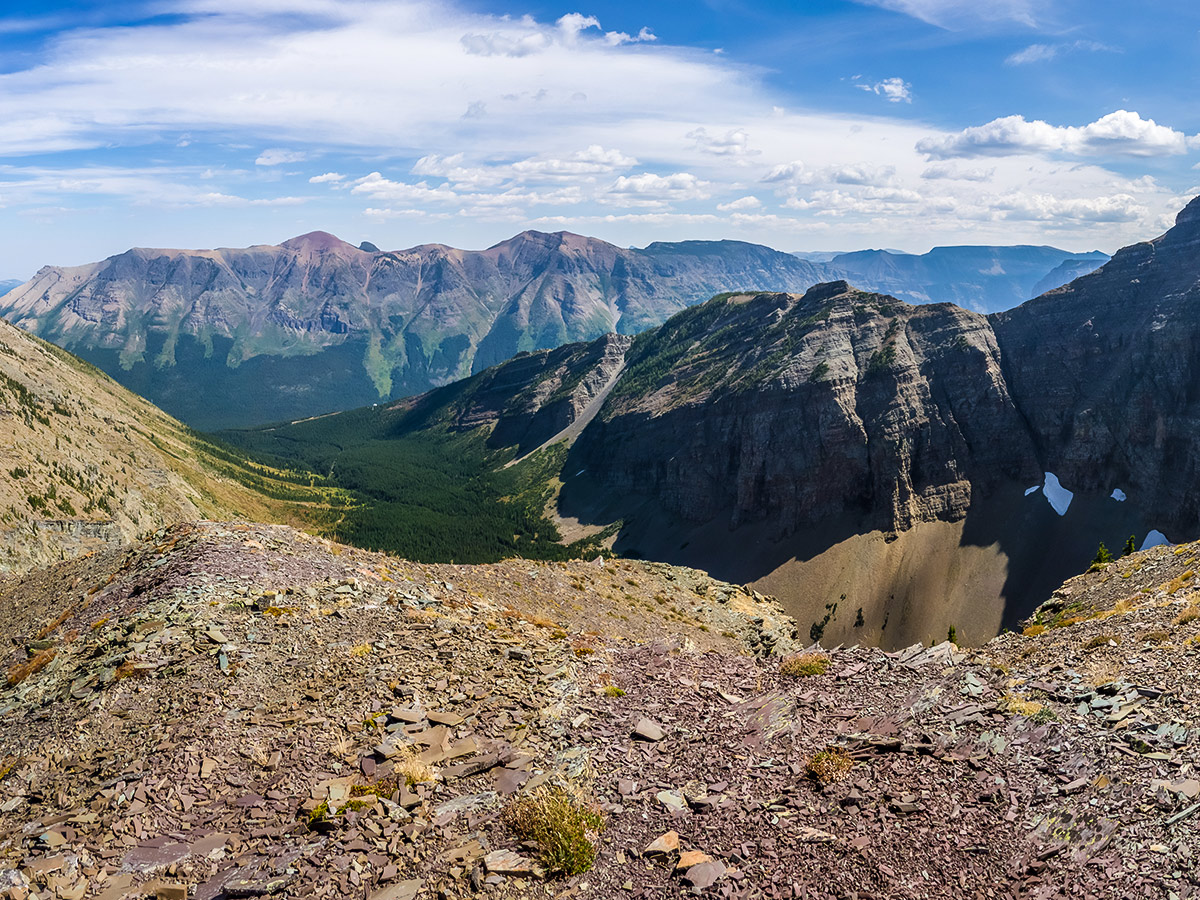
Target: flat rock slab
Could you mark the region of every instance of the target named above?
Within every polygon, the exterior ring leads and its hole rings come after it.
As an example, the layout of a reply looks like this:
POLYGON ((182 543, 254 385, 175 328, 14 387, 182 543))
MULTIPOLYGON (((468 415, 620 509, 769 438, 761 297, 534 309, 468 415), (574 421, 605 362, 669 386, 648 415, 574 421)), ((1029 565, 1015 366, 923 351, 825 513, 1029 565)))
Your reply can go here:
POLYGON ((534 873, 534 862, 510 850, 497 850, 487 854, 484 859, 484 867, 491 874, 529 877, 534 873))
POLYGON ((678 833, 672 830, 665 833, 656 839, 647 846, 643 852, 645 857, 665 856, 678 851, 680 846, 680 841, 678 833))
POLYGON ((697 890, 703 890, 711 886, 726 874, 727 868, 721 861, 712 859, 692 866, 682 876, 683 880, 693 888, 697 890))
POLYGON ((648 718, 642 718, 637 724, 634 729, 632 735, 636 739, 653 742, 657 742, 663 740, 667 734, 662 727, 648 718))
POLYGON ((368 896, 367 900, 413 900, 424 885, 423 879, 413 879, 401 882, 376 890, 368 896))

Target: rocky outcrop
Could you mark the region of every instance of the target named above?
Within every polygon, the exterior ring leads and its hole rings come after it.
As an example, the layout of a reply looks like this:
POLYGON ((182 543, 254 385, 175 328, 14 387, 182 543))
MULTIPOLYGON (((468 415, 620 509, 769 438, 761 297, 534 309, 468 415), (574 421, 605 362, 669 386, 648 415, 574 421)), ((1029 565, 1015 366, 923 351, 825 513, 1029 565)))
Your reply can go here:
POLYGON ((579 465, 616 494, 655 495, 664 509, 687 521, 702 522, 721 515, 734 528, 759 520, 769 521, 779 537, 850 512, 860 518, 862 529, 903 530, 920 521, 961 519, 974 492, 1005 480, 1038 478, 1032 444, 1021 444, 1022 420, 1005 386, 994 336, 985 318, 949 305, 908 306, 886 297, 860 292, 842 282, 816 287, 803 296, 758 293, 717 300, 682 315, 661 331, 635 343, 623 377, 596 424, 584 433, 577 455, 579 465), (669 364, 695 329, 699 339, 656 381, 653 375, 669 364), (1013 436, 1010 444, 995 440, 1000 434, 1013 436))

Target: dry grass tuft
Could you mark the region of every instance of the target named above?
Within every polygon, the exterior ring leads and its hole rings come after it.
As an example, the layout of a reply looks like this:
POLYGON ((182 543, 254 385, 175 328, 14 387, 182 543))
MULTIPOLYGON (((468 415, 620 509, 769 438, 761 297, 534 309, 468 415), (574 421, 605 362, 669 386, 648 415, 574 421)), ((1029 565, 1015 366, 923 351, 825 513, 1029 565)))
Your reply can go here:
POLYGON ((853 766, 853 759, 845 749, 838 747, 821 750, 809 758, 805 764, 806 773, 815 781, 824 786, 835 784, 848 778, 853 766))
POLYGON ((818 651, 807 651, 787 656, 781 661, 779 670, 781 675, 794 678, 814 676, 824 674, 828 668, 831 659, 825 654, 818 651))
POLYGON ((14 687, 20 684, 29 677, 45 668, 57 655, 56 651, 52 649, 47 649, 39 652, 25 662, 16 664, 9 669, 7 675, 7 683, 9 687, 14 687))
POLYGON ((437 779, 437 771, 431 766, 421 761, 415 747, 407 747, 399 755, 393 759, 393 773, 402 778, 410 787, 416 784, 431 782, 437 779))
POLYGON ((1029 699, 1014 693, 1006 693, 998 700, 998 705, 1001 710, 1008 713, 1032 718, 1044 709, 1044 704, 1029 699))
POLYGON ((1038 624, 1037 624, 1026 627, 1022 632, 1024 636, 1035 637, 1044 633, 1046 630, 1045 626, 1038 624))
POLYGON ((548 789, 518 799, 505 810, 504 821, 520 839, 536 843, 539 849, 541 861, 549 872, 568 876, 577 875, 590 869, 595 862, 598 838, 605 824, 603 816, 593 805, 582 802, 568 791, 561 789, 548 789))
POLYGON ((1195 574, 1194 570, 1189 569, 1165 585, 1165 590, 1168 595, 1173 595, 1187 585, 1187 583, 1193 579, 1195 574))
POLYGON ((1200 604, 1194 602, 1182 610, 1175 618, 1172 623, 1177 626, 1187 624, 1200 618, 1200 604))
POLYGON ((1098 635, 1090 639, 1083 644, 1083 649, 1088 651, 1097 649, 1106 646, 1111 642, 1117 644, 1121 644, 1121 637, 1116 634, 1107 633, 1098 635))

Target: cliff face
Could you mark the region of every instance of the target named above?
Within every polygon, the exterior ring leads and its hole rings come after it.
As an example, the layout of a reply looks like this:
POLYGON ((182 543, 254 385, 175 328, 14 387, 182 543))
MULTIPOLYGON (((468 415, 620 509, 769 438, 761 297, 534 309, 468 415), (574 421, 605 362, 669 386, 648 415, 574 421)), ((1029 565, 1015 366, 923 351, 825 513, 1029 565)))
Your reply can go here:
POLYGON ((705 567, 724 578, 752 582, 782 597, 793 613, 839 639, 896 644, 945 636, 950 624, 969 640, 980 640, 1027 614, 1062 579, 1086 567, 1101 540, 1118 548, 1132 532, 1139 542, 1154 529, 1178 541, 1200 532, 1200 503, 1194 489, 1200 469, 1200 201, 1190 204, 1166 236, 1122 250, 1102 269, 1008 312, 985 317, 943 304, 914 307, 838 283, 816 286, 805 295, 763 294, 718 298, 633 341, 623 374, 599 417, 583 432, 564 471, 585 473, 566 480, 559 507, 572 520, 625 523, 616 546, 632 553, 705 567))
POLYGON ((4 298, 0 313, 14 323, 75 352, 197 428, 231 427, 306 416, 416 393, 484 369, 515 354, 595 338, 609 331, 631 333, 657 324, 692 303, 732 288, 800 289, 822 279, 815 266, 769 248, 735 242, 689 242, 629 250, 579 235, 527 232, 479 253, 430 244, 394 253, 360 249, 318 231, 274 246, 198 251, 135 249, 95 264, 67 269, 48 267, 4 298))
POLYGON ((1159 238, 1122 249, 1104 268, 992 320, 1004 356, 1006 379, 1030 426, 1031 436, 1048 468, 1081 491, 1104 492, 1120 489, 1141 506, 1153 510, 1161 531, 1191 535, 1200 521, 1200 501, 1194 489, 1200 469, 1200 198, 1180 213, 1175 227, 1159 238))
POLYGON ((859 292, 842 282, 815 287, 802 297, 783 294, 742 295, 716 301, 682 315, 660 331, 634 342, 626 371, 596 424, 586 431, 578 450, 579 463, 614 492, 657 496, 664 509, 688 521, 703 522, 721 514, 734 528, 756 520, 768 520, 781 536, 846 513, 860 517, 865 528, 902 529, 921 521, 959 519, 971 502, 973 485, 986 488, 1001 479, 1038 477, 1031 444, 1002 445, 995 436, 1021 433, 1021 419, 1003 381, 996 342, 985 318, 949 305, 909 306, 883 296, 859 292))

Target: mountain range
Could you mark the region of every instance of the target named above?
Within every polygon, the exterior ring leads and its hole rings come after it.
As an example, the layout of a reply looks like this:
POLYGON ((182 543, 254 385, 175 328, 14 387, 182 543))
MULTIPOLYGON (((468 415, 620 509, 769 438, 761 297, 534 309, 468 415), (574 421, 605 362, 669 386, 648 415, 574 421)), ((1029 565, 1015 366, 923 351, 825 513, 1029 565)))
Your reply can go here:
MULTIPOLYGON (((1176 226, 1160 238, 1126 247, 1096 271, 1009 311, 984 316, 949 304, 912 305, 838 281, 819 285, 802 295, 770 292, 722 294, 634 337, 608 336, 590 344, 528 354, 413 401, 234 436, 246 446, 321 471, 344 471, 345 488, 366 491, 368 463, 395 476, 417 443, 473 434, 508 460, 560 453, 542 473, 552 500, 547 506, 564 541, 605 537, 624 554, 702 567, 717 576, 778 595, 788 611, 825 640, 899 645, 944 637, 953 626, 962 639, 978 643, 1029 614, 1064 578, 1087 567, 1101 540, 1117 548, 1133 533, 1139 545, 1200 532, 1200 510, 1192 487, 1200 474, 1200 323, 1195 298, 1200 286, 1200 206, 1197 199, 1178 215, 1176 226)), ((367 543, 391 550, 385 531, 362 528, 367 543)), ((504 460, 477 454, 481 474, 504 460)))
POLYGON ((844 279, 860 288, 893 296, 911 303, 952 302, 964 308, 983 313, 1003 311, 1088 273, 1103 264, 1110 257, 1099 251, 1069 255, 1052 246, 962 246, 936 247, 924 254, 907 254, 885 250, 867 250, 835 255, 826 262, 829 279, 844 279))
POLYGON ((625 249, 579 234, 526 232, 478 253, 432 244, 386 253, 367 243, 356 247, 319 231, 273 246, 195 251, 134 249, 97 263, 67 268, 48 266, 0 299, 0 316, 77 354, 195 428, 213 429, 300 418, 418 393, 481 370, 521 352, 545 349, 610 333, 635 334, 716 293, 731 290, 798 290, 839 277, 916 302, 951 300, 976 309, 1006 308, 1026 299, 1055 272, 1065 281, 1078 271, 1061 266, 1100 264, 1102 253, 1078 257, 1049 247, 940 247, 920 257, 876 250, 840 255, 829 261, 810 261, 762 246, 734 241, 659 242, 642 249, 625 249))

